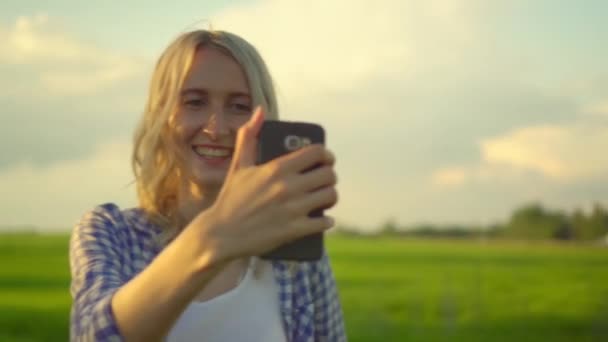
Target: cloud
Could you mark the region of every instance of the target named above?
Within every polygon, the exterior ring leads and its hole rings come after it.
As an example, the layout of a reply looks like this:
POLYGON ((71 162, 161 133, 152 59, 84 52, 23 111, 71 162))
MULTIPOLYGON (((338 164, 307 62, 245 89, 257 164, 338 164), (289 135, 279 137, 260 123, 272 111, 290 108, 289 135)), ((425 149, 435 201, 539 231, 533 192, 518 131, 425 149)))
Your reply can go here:
POLYGON ((481 142, 482 156, 485 163, 499 165, 503 164, 517 168, 533 170, 552 180, 560 182, 571 182, 584 180, 605 178, 608 173, 608 159, 604 157, 604 152, 597 146, 608 146, 608 125, 592 125, 585 122, 579 122, 568 126, 554 125, 535 126, 519 129, 502 136, 486 140, 481 142))
POLYGON ((59 24, 54 22, 45 13, 28 17, 24 16, 17 18, 11 27, 0 27, 0 40, 4 41, 0 48, 0 63, 11 66, 22 70, 22 74, 35 69, 37 76, 37 84, 41 89, 54 95, 77 95, 94 92, 104 88, 110 87, 118 82, 137 76, 142 72, 142 60, 131 56, 125 56, 118 53, 107 51, 67 33, 59 24))
MULTIPOLYGON (((365 1, 290 1, 268 0, 230 6, 210 18, 214 27, 240 33, 261 51, 278 84, 283 119, 319 122, 325 126, 329 146, 336 154, 341 203, 332 211, 335 216, 365 227, 375 226, 391 216, 404 223, 418 221, 466 221, 472 218, 501 218, 522 201, 539 198, 570 205, 603 193, 596 179, 604 166, 580 155, 584 144, 602 144, 607 78, 601 75, 590 81, 576 73, 580 64, 563 68, 544 45, 509 25, 510 19, 527 12, 528 3, 522 2, 383 0, 371 6, 365 1), (590 135, 577 142, 579 134, 590 135)), ((15 45, 9 51, 0 47, 0 85, 5 91, 0 97, 4 125, 0 129, 0 172, 15 171, 16 163, 28 166, 20 170, 43 179, 53 166, 98 155, 95 149, 103 141, 127 141, 142 107, 150 62, 139 69, 130 67, 139 58, 111 51, 66 30, 51 18, 29 17, 0 30, 1 37, 23 37, 20 44, 27 47, 27 37, 45 37, 49 43, 31 50, 15 45), (12 79, 26 80, 15 85, 12 79)), ((39 207, 59 208, 38 202, 39 207)))
POLYGON ((540 169, 515 163, 512 158, 497 162, 499 139, 527 127, 557 126, 567 130, 580 113, 580 102, 593 87, 582 86, 575 92, 563 92, 564 86, 538 76, 545 73, 553 75, 560 70, 549 70, 540 48, 537 54, 522 54, 508 39, 519 39, 497 33, 505 29, 504 20, 526 6, 523 2, 502 4, 479 1, 382 1, 373 6, 361 1, 318 1, 300 2, 270 0, 230 7, 212 18, 213 27, 240 33, 259 49, 277 80, 283 119, 319 122, 326 127, 329 145, 338 157, 341 203, 335 210, 336 217, 350 218, 364 226, 376 225, 391 215, 405 222, 418 221, 464 220, 468 217, 500 217, 520 201, 540 194, 512 185, 517 180, 544 181, 545 173, 540 169), (382 201, 382 210, 369 210, 370 201, 382 201), (480 142, 487 142, 488 160, 484 162, 480 142))
POLYGON ((0 26, 0 62, 0 103, 3 124, 0 128, 0 169, 19 162, 31 162, 37 165, 47 165, 55 161, 88 156, 99 142, 118 138, 128 139, 143 108, 147 74, 150 64, 146 59, 125 54, 98 46, 90 39, 85 39, 72 33, 61 23, 46 15, 40 15, 19 17, 9 25, 0 26))
POLYGON ((380 76, 394 76, 405 77, 425 66, 438 65, 461 58, 469 50, 461 48, 473 44, 476 36, 475 20, 471 20, 475 15, 475 1, 467 3, 454 1, 430 1, 426 2, 393 0, 382 1, 379 5, 369 6, 368 2, 339 0, 330 2, 317 0, 307 2, 268 0, 245 5, 240 5, 221 11, 212 20, 215 27, 232 31, 242 34, 259 48, 279 82, 279 86, 292 96, 317 93, 329 90, 351 89, 361 83, 380 76), (449 49, 449 54, 440 53, 449 49))
POLYGON ((111 200, 122 206, 131 206, 135 203, 134 194, 134 186, 128 186, 133 179, 129 166, 130 144, 122 141, 116 141, 99 145, 88 157, 81 159, 60 161, 41 167, 28 163, 19 163, 0 171, 0 186, 4 194, 0 199, 0 205, 2 216, 2 225, 13 226, 32 225, 45 228, 67 229, 87 210, 98 204, 111 200))
MULTIPOLYGON (((447 147, 459 149, 453 156, 475 156, 475 143, 480 138, 502 133, 510 129, 533 123, 570 119, 575 104, 571 99, 527 81, 515 61, 514 52, 495 50, 497 43, 492 35, 495 15, 505 15, 507 5, 487 4, 482 1, 411 1, 385 0, 371 7, 364 1, 310 1, 306 2, 269 0, 230 7, 212 18, 213 26, 241 34, 259 49, 277 80, 283 117, 289 119, 304 119, 322 122, 334 130, 339 127, 350 130, 353 139, 362 134, 375 136, 375 127, 390 131, 401 129, 399 141, 404 145, 412 145, 408 137, 431 149, 447 147)), ((380 132, 384 138, 391 135, 380 132)))
POLYGON ((447 187, 457 186, 462 185, 465 181, 468 173, 467 170, 461 167, 452 167, 439 170, 433 173, 432 177, 432 181, 436 186, 447 187))
POLYGON ((13 64, 23 64, 65 62, 79 63, 86 62, 96 62, 101 58, 95 53, 100 52, 92 46, 88 46, 74 41, 72 37, 66 36, 64 32, 58 31, 56 27, 51 23, 48 15, 44 14, 40 14, 29 17, 25 16, 18 17, 12 26, 7 28, 2 28, 2 36, 4 43, 0 51, 0 61, 13 64))
POLYGON ((599 123, 586 120, 582 115, 579 121, 566 125, 549 124, 526 127, 513 130, 505 134, 480 141, 480 160, 478 164, 463 165, 441 168, 435 171, 431 177, 431 181, 434 185, 447 188, 455 186, 462 186, 468 182, 479 182, 488 184, 499 181, 515 184, 526 184, 531 180, 542 179, 547 182, 563 185, 584 184, 606 181, 608 177, 608 162, 599 146, 608 146, 608 122, 599 123))
POLYGON ((602 101, 595 102, 590 105, 586 106, 583 110, 583 113, 587 115, 599 117, 597 118, 608 118, 608 100, 604 100, 602 101))

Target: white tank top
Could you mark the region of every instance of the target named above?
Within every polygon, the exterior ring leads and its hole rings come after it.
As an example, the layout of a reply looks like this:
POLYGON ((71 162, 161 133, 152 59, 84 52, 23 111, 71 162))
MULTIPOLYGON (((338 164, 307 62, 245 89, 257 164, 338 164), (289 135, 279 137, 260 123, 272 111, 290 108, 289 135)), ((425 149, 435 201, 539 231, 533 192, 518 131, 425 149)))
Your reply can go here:
POLYGON ((243 278, 235 288, 223 294, 204 302, 192 302, 178 319, 170 331, 166 339, 167 342, 185 342, 196 341, 215 342, 238 341, 261 342, 286 342, 287 340, 282 323, 279 304, 277 284, 274 278, 271 262, 252 257, 249 266, 243 278), (261 267, 259 276, 255 277, 253 273, 254 267, 261 267))

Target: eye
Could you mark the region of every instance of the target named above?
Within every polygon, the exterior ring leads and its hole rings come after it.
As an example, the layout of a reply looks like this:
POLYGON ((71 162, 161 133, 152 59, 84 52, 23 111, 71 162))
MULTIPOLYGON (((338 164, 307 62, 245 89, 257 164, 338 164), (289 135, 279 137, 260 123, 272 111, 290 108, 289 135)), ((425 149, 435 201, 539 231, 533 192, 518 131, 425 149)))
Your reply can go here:
POLYGON ((230 105, 230 107, 231 111, 241 115, 246 114, 250 114, 250 113, 252 109, 250 104, 249 103, 245 103, 235 102, 230 105))
POLYGON ((248 104, 235 104, 235 107, 240 110, 246 111, 250 111, 251 110, 251 106, 248 104))
POLYGON ((201 98, 193 98, 189 99, 185 99, 183 102, 183 105, 189 108, 197 109, 205 105, 206 104, 206 100, 201 98))

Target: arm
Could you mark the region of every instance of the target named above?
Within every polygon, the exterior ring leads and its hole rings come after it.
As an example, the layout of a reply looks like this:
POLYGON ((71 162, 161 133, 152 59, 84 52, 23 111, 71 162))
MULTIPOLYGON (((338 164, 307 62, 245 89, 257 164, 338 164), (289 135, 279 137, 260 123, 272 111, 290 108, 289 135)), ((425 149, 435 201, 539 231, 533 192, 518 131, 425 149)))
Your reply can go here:
POLYGON ((311 289, 313 298, 315 314, 315 341, 347 341, 347 338, 344 325, 343 313, 338 292, 334 275, 330 263, 328 255, 325 252, 322 259, 317 262, 313 263, 310 270, 311 274, 311 289))
POLYGON ((164 249, 145 269, 132 279, 127 281, 126 276, 121 272, 122 266, 122 245, 117 233, 117 223, 111 208, 99 207, 83 219, 75 228, 72 234, 70 249, 70 262, 72 274, 72 282, 71 289, 74 300, 71 316, 71 339, 75 341, 153 341, 162 339, 191 300, 219 270, 224 263, 219 261, 214 253, 204 252, 213 250, 191 235, 187 229, 164 249))
POLYGON ((87 217, 74 229, 71 246, 72 292, 74 298, 71 335, 73 340, 110 340, 151 341, 163 338, 191 299, 230 261, 244 257, 263 254, 289 241, 329 229, 334 223, 326 217, 308 217, 308 213, 316 208, 333 206, 337 200, 332 154, 320 145, 309 146, 261 165, 255 165, 257 137, 265 118, 259 106, 252 118, 239 129, 232 161, 220 192, 211 207, 198 214, 180 234, 140 273, 132 279, 122 273, 122 256, 128 246, 122 246, 116 234, 118 225, 113 219, 111 210, 103 207, 87 217), (309 173, 300 172, 320 163, 327 166, 309 173))

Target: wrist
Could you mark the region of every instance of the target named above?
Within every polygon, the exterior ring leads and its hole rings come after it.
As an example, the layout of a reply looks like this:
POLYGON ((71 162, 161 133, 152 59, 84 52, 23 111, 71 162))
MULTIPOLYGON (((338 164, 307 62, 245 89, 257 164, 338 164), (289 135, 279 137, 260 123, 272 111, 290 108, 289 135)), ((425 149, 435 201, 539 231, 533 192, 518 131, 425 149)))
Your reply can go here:
POLYGON ((205 273, 210 270, 220 268, 237 258, 230 254, 225 239, 220 232, 222 229, 219 224, 212 219, 209 212, 205 212, 197 217, 187 225, 178 237, 181 241, 182 248, 189 250, 194 261, 194 273, 205 273))

